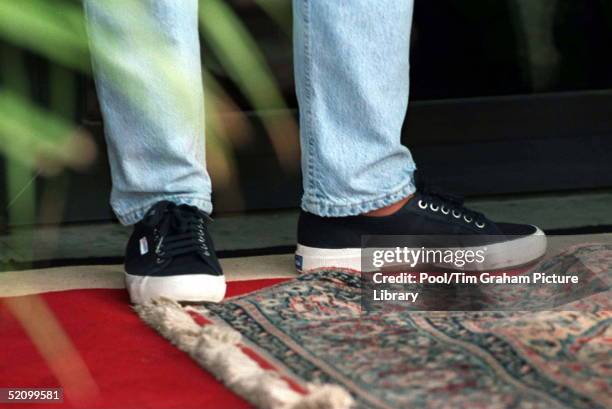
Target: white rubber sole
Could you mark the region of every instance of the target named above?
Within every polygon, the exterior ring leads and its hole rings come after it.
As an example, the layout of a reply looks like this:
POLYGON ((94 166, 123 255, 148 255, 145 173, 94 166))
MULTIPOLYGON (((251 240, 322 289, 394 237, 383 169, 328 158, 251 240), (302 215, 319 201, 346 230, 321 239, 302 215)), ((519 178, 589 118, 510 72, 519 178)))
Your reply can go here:
MULTIPOLYGON (((449 250, 475 251, 485 249, 485 261, 468 263, 460 267, 453 265, 436 263, 434 267, 465 271, 489 271, 523 266, 531 263, 539 259, 546 253, 547 241, 545 234, 538 228, 534 226, 537 231, 531 235, 521 237, 513 240, 482 246, 455 248, 449 248, 449 250)), ((310 247, 298 244, 295 255, 296 270, 300 273, 304 273, 323 268, 338 268, 362 271, 362 259, 361 248, 330 249, 310 247)), ((401 267, 401 264, 386 264, 386 267, 401 267)), ((369 270, 378 271, 374 268, 369 270)))
POLYGON ((130 296, 131 302, 135 304, 144 304, 158 298, 165 298, 177 301, 200 302, 204 301, 211 302, 220 302, 224 298, 226 290, 225 276, 217 276, 202 274, 194 274, 159 277, 132 275, 124 272, 126 287, 130 296))

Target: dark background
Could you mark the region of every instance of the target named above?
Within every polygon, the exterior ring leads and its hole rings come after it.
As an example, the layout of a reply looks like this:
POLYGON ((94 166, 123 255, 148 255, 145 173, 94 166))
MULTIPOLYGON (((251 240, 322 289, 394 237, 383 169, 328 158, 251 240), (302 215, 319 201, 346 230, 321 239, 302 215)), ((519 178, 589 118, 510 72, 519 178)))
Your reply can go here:
MULTIPOLYGON (((418 166, 431 182, 469 196, 504 195, 606 188, 612 187, 612 5, 609 0, 416 0, 411 49, 411 99, 402 140, 412 151, 418 166)), ((224 191, 215 193, 216 213, 222 213, 298 207, 301 190, 299 173, 290 174, 282 171, 258 118, 269 113, 253 111, 213 58, 207 54, 204 40, 205 64, 229 91, 252 122, 254 135, 252 142, 235 148, 239 169, 239 189, 244 199, 243 206, 235 206, 231 200, 223 200, 224 191)), ((97 162, 85 173, 72 173, 54 178, 40 178, 36 181, 37 191, 44 185, 61 183, 69 191, 62 223, 113 219, 108 203, 110 179, 103 137, 103 128, 91 79, 75 75, 78 94, 76 120, 93 133, 102 153, 97 162)), ((248 0, 228 1, 256 37, 290 107, 297 116, 291 56, 291 37, 248 0)), ((42 106, 48 102, 48 63, 36 55, 27 55, 28 70, 33 82, 32 92, 42 106)), ((0 201, 6 203, 5 187, 0 186, 0 201)))

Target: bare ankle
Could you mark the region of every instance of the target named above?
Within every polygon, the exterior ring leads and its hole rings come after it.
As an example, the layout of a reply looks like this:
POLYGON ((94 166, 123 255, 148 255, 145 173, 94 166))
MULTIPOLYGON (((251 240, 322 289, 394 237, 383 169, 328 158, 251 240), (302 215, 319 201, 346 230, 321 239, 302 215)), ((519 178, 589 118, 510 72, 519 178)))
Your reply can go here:
POLYGON ((369 212, 363 214, 364 216, 373 217, 382 217, 391 215, 395 213, 403 207, 414 195, 411 195, 399 201, 379 209, 376 209, 369 212))

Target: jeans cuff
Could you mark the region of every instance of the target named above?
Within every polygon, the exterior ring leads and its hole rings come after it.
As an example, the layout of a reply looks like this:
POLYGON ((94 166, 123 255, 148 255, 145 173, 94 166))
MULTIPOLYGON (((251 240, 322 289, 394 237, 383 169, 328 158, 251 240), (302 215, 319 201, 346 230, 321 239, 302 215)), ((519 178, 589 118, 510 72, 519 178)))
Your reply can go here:
POLYGON ((346 204, 337 204, 318 199, 314 200, 304 197, 302 200, 302 210, 324 217, 339 217, 354 216, 369 212, 374 210, 379 209, 397 202, 407 197, 416 191, 412 175, 407 180, 400 188, 395 190, 390 193, 386 193, 377 198, 356 203, 346 204))
POLYGON ((147 211, 154 205, 159 202, 164 200, 176 203, 178 205, 183 204, 195 206, 206 213, 211 215, 212 209, 212 203, 210 199, 190 196, 174 195, 168 195, 170 196, 157 197, 142 202, 142 203, 139 207, 130 209, 126 211, 119 209, 118 206, 112 205, 113 209, 120 223, 125 226, 132 225, 143 219, 147 211))

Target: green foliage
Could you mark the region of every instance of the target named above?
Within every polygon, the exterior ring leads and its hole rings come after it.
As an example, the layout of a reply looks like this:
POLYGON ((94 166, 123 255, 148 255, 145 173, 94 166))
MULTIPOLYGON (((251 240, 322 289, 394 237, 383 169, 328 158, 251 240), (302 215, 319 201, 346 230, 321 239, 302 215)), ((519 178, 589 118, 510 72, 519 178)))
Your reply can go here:
POLYGON ((88 44, 81 4, 70 1, 29 0, 0 0, 0 37, 9 42, 22 48, 31 50, 56 62, 83 71, 89 71, 88 44))
MULTIPOLYGON (((90 53, 83 9, 80 1, 64 0, 0 0, 0 43, 8 43, 10 52, 4 54, 0 60, 0 152, 18 172, 7 170, 7 174, 28 175, 22 171, 27 168, 34 175, 67 167, 78 168, 93 157, 74 151, 91 145, 84 143, 87 135, 69 120, 74 117, 65 106, 75 95, 74 85, 69 79, 69 71, 90 75, 90 53), (17 48, 41 56, 62 68, 51 71, 49 88, 51 108, 44 108, 33 101, 23 61, 23 53, 14 53, 17 48)), ((256 110, 287 108, 264 58, 251 34, 232 8, 223 0, 201 0, 199 17, 202 34, 217 60, 256 110)), ((231 137, 220 120, 219 105, 230 98, 212 75, 204 74, 207 98, 208 136, 213 148, 219 151, 230 168, 233 161, 232 144, 226 139, 231 137)), ((188 92, 192 92, 191 87, 160 51, 173 45, 165 43, 155 28, 143 24, 142 46, 151 48, 151 63, 167 74, 167 78, 176 90, 177 102, 188 92)), ((290 2, 283 0, 257 0, 256 2, 286 33, 290 33, 290 2)), ((109 31, 96 51, 96 63, 107 65, 108 70, 118 69, 113 46, 113 33, 109 31)), ((101 0, 95 4, 118 16, 123 12, 137 13, 144 3, 136 0, 101 0)), ((139 73, 133 72, 131 80, 117 84, 117 89, 138 108, 145 105, 139 93, 139 73)), ((264 119, 264 125, 272 133, 279 125, 264 119)), ((23 191, 19 185, 9 189, 9 194, 23 191)), ((155 120, 157 113, 145 110, 144 114, 155 120)), ((30 183, 29 177, 21 177, 14 180, 30 183)))

